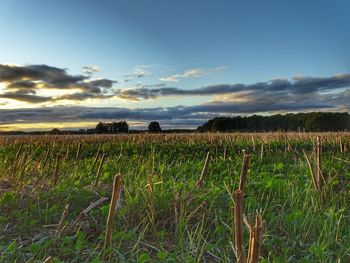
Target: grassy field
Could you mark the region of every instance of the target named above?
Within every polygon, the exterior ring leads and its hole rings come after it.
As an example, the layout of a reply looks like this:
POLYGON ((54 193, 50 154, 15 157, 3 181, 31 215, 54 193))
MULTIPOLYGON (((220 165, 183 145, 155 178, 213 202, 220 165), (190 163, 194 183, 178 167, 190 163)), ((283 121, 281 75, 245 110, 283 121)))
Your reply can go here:
MULTIPOLYGON (((235 252, 232 209, 234 192, 239 186, 243 155, 242 150, 250 154, 250 164, 244 191, 244 213, 248 219, 260 212, 263 221, 263 232, 260 253, 260 262, 350 262, 350 133, 321 133, 322 153, 319 158, 324 185, 321 189, 316 189, 303 150, 309 158, 313 169, 317 162, 316 153, 316 134, 304 133, 236 134, 175 134, 95 136, 56 136, 0 137, 0 262, 41 262, 52 255, 52 262, 235 262, 235 252), (104 247, 114 176, 121 174, 121 189, 114 218, 111 245, 104 247), (209 151, 207 171, 201 172, 209 151)), ((244 227, 244 244, 247 252, 249 233, 247 227, 244 227)))

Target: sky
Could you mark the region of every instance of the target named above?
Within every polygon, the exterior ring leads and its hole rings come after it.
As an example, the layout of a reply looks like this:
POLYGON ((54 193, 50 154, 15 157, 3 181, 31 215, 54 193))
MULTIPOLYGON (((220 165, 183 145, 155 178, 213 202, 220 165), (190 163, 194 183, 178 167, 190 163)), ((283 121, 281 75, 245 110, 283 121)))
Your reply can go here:
POLYGON ((258 114, 267 115, 278 113, 321 111, 350 111, 350 105, 350 2, 346 0, 327 1, 323 0, 294 1, 267 0, 261 1, 209 0, 103 0, 59 0, 1 0, 0 5, 0 130, 36 130, 57 128, 64 129, 92 128, 100 121, 128 121, 131 129, 142 129, 151 121, 159 121, 163 128, 194 128, 214 117, 258 114))

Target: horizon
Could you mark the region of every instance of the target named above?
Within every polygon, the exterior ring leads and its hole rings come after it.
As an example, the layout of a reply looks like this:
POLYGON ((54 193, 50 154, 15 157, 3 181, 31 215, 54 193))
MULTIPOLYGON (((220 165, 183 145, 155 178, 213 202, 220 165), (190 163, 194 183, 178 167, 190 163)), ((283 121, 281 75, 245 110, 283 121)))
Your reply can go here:
POLYGON ((2 37, 0 53, 0 131, 60 129, 72 129, 93 128, 98 122, 127 121, 132 129, 145 128, 150 121, 158 121, 162 126, 170 129, 195 128, 215 117, 283 114, 305 112, 350 112, 350 64, 349 55, 350 33, 348 29, 350 2, 344 0, 334 1, 304 1, 282 2, 273 0, 251 3, 236 1, 186 1, 166 2, 158 0, 137 2, 129 1, 43 1, 5 0, 1 2, 0 17, 0 33, 2 37))

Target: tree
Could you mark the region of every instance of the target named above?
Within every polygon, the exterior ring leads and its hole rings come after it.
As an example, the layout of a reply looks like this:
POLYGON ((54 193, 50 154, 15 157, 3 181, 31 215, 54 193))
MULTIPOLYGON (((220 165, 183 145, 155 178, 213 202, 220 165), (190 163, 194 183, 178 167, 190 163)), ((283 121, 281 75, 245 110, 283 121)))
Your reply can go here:
POLYGON ((60 130, 56 128, 53 129, 49 132, 52 134, 60 134, 60 130))
POLYGON ((316 112, 307 113, 289 114, 283 115, 279 114, 268 116, 253 115, 248 117, 218 117, 208 121, 196 129, 201 132, 231 131, 235 130, 240 131, 277 131, 275 130, 292 131, 304 130, 307 131, 341 131, 350 129, 350 117, 349 113, 338 113, 316 112))
POLYGON ((97 133, 127 133, 129 128, 129 126, 127 122, 125 121, 119 121, 121 122, 117 122, 107 123, 99 122, 96 127, 95 130, 97 133))
POLYGON ((105 123, 99 122, 96 127, 95 129, 97 133, 104 133, 108 132, 108 127, 105 123))
POLYGON ((129 128, 129 126, 127 122, 126 121, 122 121, 118 123, 117 132, 127 133, 129 128))
POLYGON ((148 131, 151 132, 161 132, 161 128, 159 123, 157 122, 151 122, 148 126, 148 131))

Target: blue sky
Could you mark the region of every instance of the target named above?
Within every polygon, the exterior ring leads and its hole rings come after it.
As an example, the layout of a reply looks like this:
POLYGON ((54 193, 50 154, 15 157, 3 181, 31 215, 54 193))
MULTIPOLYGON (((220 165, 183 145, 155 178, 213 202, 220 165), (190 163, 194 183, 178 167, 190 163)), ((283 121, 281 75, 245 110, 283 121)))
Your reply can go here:
MULTIPOLYGON (((6 87, 12 83, 0 76, 0 107, 3 111, 50 108, 57 114, 60 107, 78 107, 84 111, 97 107, 97 111, 107 110, 140 110, 182 106, 193 107, 216 104, 233 103, 232 110, 191 112, 192 115, 208 114, 193 119, 194 126, 212 116, 245 114, 319 110, 348 110, 349 104, 343 99, 349 94, 347 81, 350 70, 350 43, 349 18, 350 2, 345 0, 333 1, 271 1, 202 1, 184 0, 170 1, 166 0, 120 1, 83 1, 5 0, 0 2, 0 65, 11 65, 12 69, 4 68, 3 72, 33 65, 44 65, 65 70, 65 74, 73 76, 82 74, 88 76, 82 83, 69 83, 71 88, 54 86, 52 81, 48 89, 44 79, 21 75, 17 81, 45 82, 23 95, 23 88, 20 101, 13 93, 20 89, 10 90, 6 87), (254 103, 264 102, 272 92, 262 84, 257 91, 251 86, 258 83, 269 83, 277 79, 286 79, 292 84, 300 79, 304 82, 314 81, 319 87, 306 98, 293 99, 294 91, 289 90, 277 98, 287 101, 287 107, 255 108, 239 112, 240 105, 244 108, 254 103), (72 88, 73 84, 81 84, 96 79, 104 79, 114 81, 111 87, 100 86, 100 94, 90 95, 78 100, 64 98, 58 96, 82 92, 81 86, 72 88), (184 94, 183 90, 194 90, 207 87, 230 86, 244 84, 246 89, 234 89, 227 92, 214 92, 184 94), (82 67, 93 65, 99 70, 89 75, 82 71, 82 67), (329 79, 338 81, 336 85, 324 87, 329 79), (300 107, 288 107, 289 103, 301 103, 300 107), (30 96, 41 96, 35 103, 30 96), (315 102, 315 98, 320 102, 305 106, 309 102, 315 102), (168 88, 177 89, 169 93, 168 88), (338 76, 342 76, 340 85, 338 76), (153 94, 151 98, 145 92, 153 94), (130 93, 139 95, 130 97, 130 93), (334 96, 340 97, 335 101, 334 96)), ((168 120, 164 117, 164 125, 191 125, 189 118, 181 115, 168 120)), ((34 123, 20 115, 16 121, 0 120, 3 127, 34 123)), ((138 124, 149 121, 136 118, 129 114, 125 118, 138 124)), ((80 121, 94 123, 96 119, 81 119, 77 116, 80 121)), ((35 122, 46 119, 41 114, 35 122)), ((124 118, 116 113, 115 118, 124 118)))

